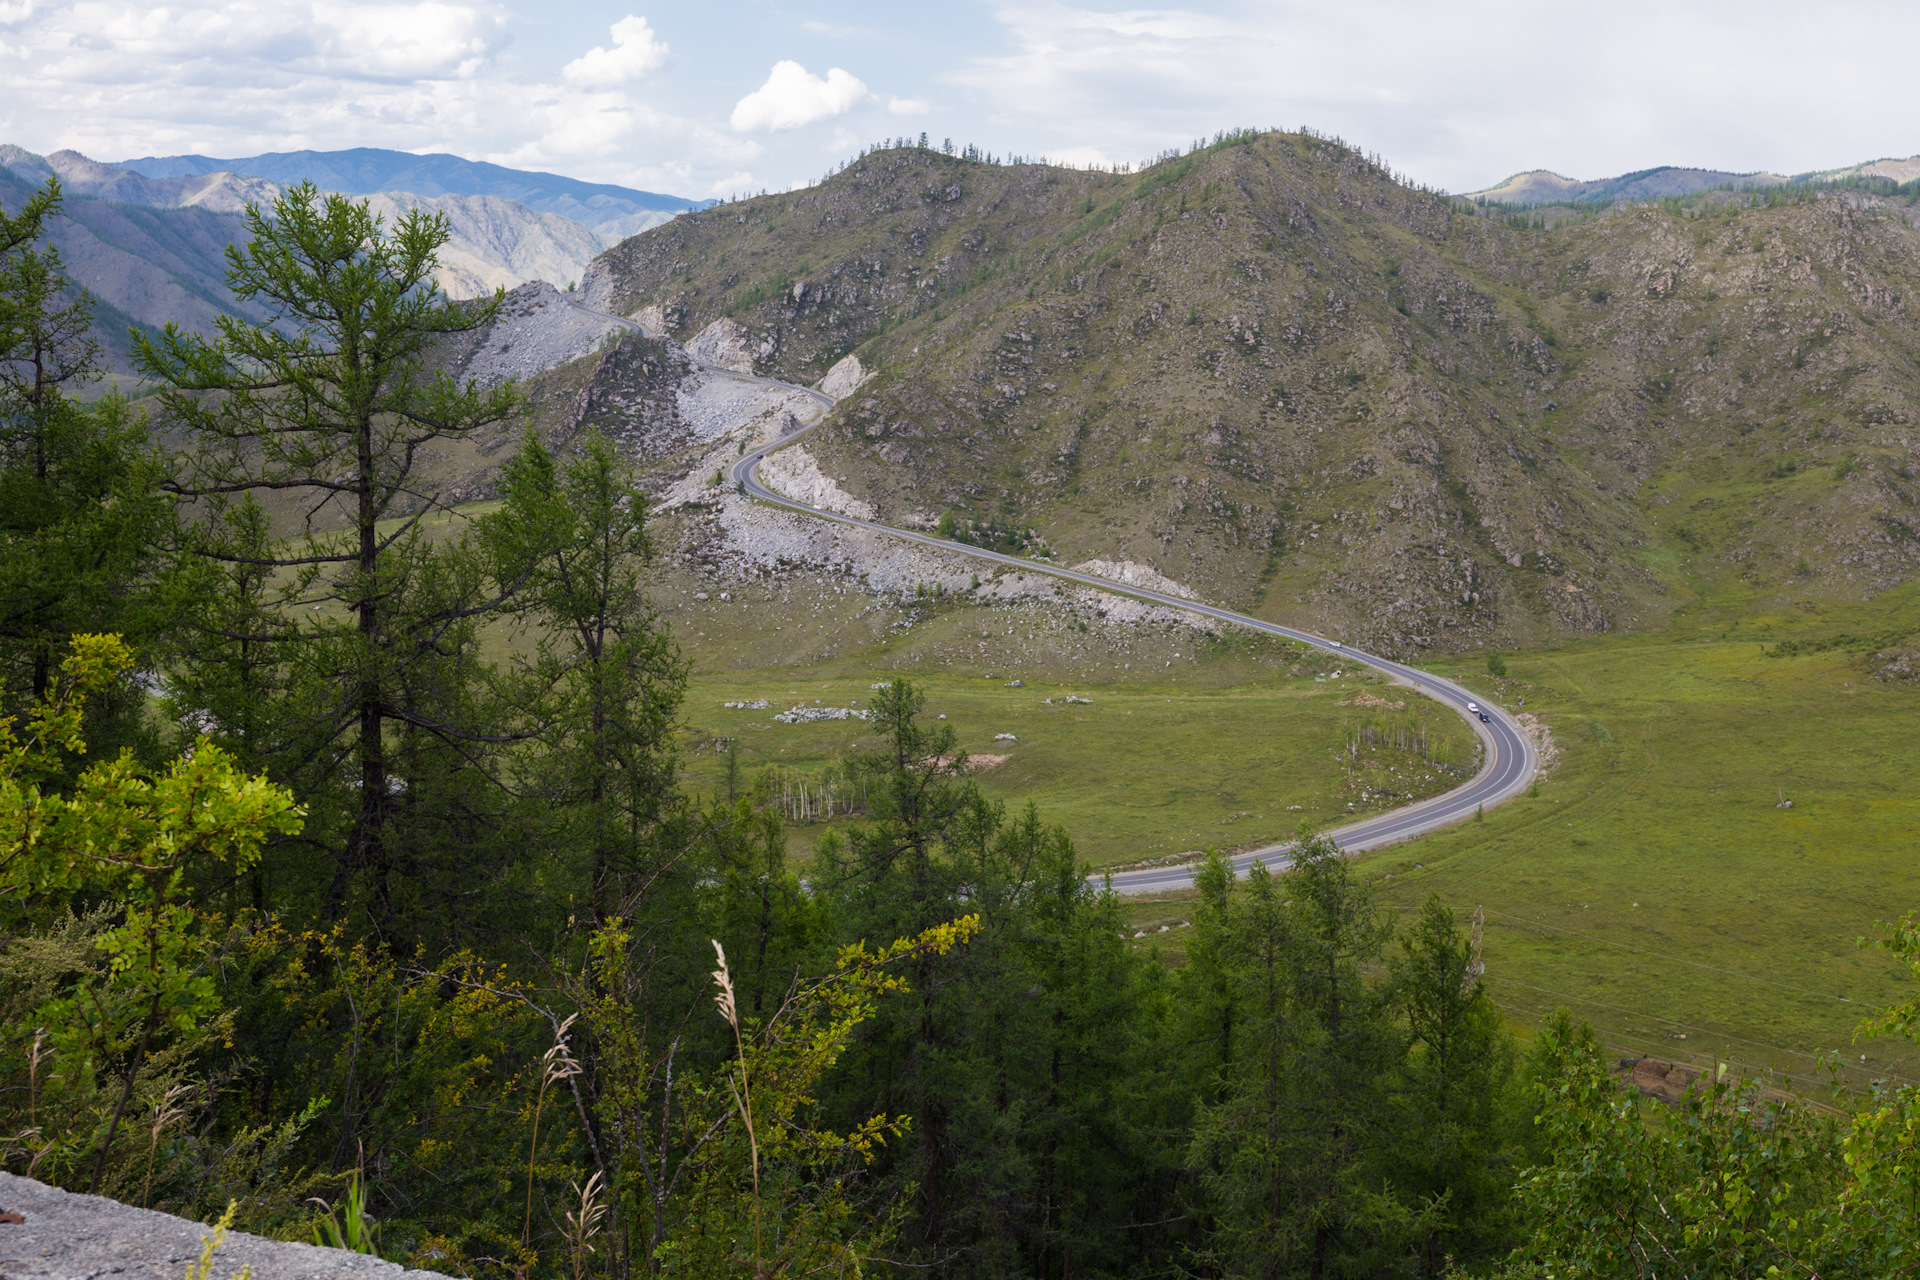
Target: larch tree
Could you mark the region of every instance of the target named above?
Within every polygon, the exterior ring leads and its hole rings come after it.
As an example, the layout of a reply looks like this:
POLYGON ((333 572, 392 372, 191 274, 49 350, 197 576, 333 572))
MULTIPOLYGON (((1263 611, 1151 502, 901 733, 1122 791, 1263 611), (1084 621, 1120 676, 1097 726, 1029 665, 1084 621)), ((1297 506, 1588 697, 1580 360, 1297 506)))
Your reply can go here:
MULTIPOLYGON (((518 584, 489 577, 473 539, 428 527, 429 516, 451 509, 428 464, 431 446, 484 433, 516 412, 515 387, 462 384, 433 365, 438 342, 489 323, 500 300, 455 304, 436 285, 437 254, 451 234, 445 216, 411 211, 388 227, 361 202, 303 184, 246 216, 251 243, 228 249, 228 282, 236 297, 265 309, 263 322, 225 315, 210 339, 169 326, 159 339, 138 341, 139 367, 162 384, 163 412, 195 438, 172 485, 194 505, 192 551, 207 567, 248 587, 202 620, 198 667, 211 672, 274 667, 251 682, 284 700, 255 721, 243 757, 272 763, 315 808, 310 831, 332 862, 308 877, 323 916, 337 919, 362 881, 377 920, 393 918, 396 869, 392 825, 424 804, 413 771, 444 781, 463 770, 420 764, 428 748, 486 775, 484 755, 511 738, 478 660, 476 622, 506 602, 518 584)), ((240 707, 184 707, 231 735, 240 707)), ((187 671, 180 681, 186 703, 204 690, 187 671)))
MULTIPOLYGON (((63 197, 57 180, 51 179, 11 215, 0 210, 0 681, 16 707, 45 696, 71 633, 112 630, 126 635, 147 661, 147 643, 158 631, 155 584, 173 503, 160 492, 161 471, 147 448, 143 424, 116 394, 84 400, 78 394, 102 376, 102 353, 93 329, 93 301, 68 278, 60 253, 50 240, 50 225, 62 212, 63 197)), ((114 721, 113 698, 105 697, 105 718, 96 706, 96 731, 114 721)))

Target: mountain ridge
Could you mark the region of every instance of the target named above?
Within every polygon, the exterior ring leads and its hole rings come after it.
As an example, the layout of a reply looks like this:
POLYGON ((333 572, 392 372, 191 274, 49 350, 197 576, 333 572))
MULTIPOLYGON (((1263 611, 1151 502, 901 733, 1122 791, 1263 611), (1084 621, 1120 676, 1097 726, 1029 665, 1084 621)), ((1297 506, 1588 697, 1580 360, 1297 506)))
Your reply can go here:
POLYGON ((725 344, 759 373, 811 384, 849 352, 877 372, 806 445, 822 474, 891 523, 926 524, 946 512, 991 543, 1031 530, 1066 563, 1095 557, 1144 563, 1228 606, 1405 654, 1663 625, 1707 577, 1768 600, 1860 599, 1920 573, 1920 503, 1911 426, 1920 415, 1920 348, 1904 319, 1920 289, 1920 246, 1911 206, 1863 192, 1807 192, 1774 207, 1717 198, 1685 211, 1629 206, 1561 230, 1518 229, 1451 198, 1406 187, 1362 154, 1315 135, 1246 135, 1131 176, 976 162, 909 147, 871 154, 822 185, 692 213, 607 251, 582 281, 588 305, 645 320, 680 345, 725 344))
POLYGON ((539 212, 556 213, 608 234, 631 235, 677 214, 713 203, 536 171, 519 170, 444 153, 419 154, 375 148, 357 148, 325 152, 309 150, 224 159, 198 155, 150 156, 117 162, 119 167, 149 178, 174 179, 223 172, 268 179, 284 187, 309 179, 323 189, 359 196, 402 191, 425 197, 453 195, 502 197, 516 201, 539 212))
POLYGON ((1803 183, 1833 182, 1850 177, 1880 177, 1899 184, 1920 177, 1920 154, 1909 157, 1888 157, 1837 168, 1784 175, 1765 170, 1738 172, 1679 166, 1657 166, 1598 180, 1575 179, 1545 168, 1517 172, 1486 188, 1463 194, 1462 199, 1510 204, 1599 203, 1642 201, 1688 195, 1721 188, 1780 187, 1803 183))
MULTIPOLYGON (((50 177, 60 178, 69 216, 54 223, 54 234, 75 280, 109 308, 95 328, 119 368, 124 365, 128 324, 157 329, 171 319, 204 332, 219 314, 248 314, 235 305, 225 286, 225 248, 245 238, 244 208, 270 204, 284 189, 269 179, 226 172, 153 177, 65 150, 42 156, 7 143, 0 150, 0 198, 11 207, 50 177)), ((442 250, 438 281, 451 297, 474 297, 539 279, 564 287, 578 281, 596 255, 622 236, 614 222, 596 228, 498 196, 447 194, 428 196, 396 190, 362 196, 389 223, 413 208, 447 215, 452 236, 442 250)))

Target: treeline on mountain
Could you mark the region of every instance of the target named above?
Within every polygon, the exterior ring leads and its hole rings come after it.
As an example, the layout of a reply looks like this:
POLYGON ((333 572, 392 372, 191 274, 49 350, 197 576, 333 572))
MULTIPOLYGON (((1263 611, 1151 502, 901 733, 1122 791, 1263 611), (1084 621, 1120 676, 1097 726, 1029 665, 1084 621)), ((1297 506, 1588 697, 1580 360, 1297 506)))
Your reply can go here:
MULTIPOLYGON (((422 448, 514 416, 514 389, 465 387, 431 371, 433 342, 486 321, 486 307, 450 306, 430 285, 444 224, 418 213, 384 229, 356 202, 300 189, 249 217, 250 242, 229 257, 233 290, 273 320, 135 337, 155 398, 83 397, 98 356, 44 229, 60 205, 52 185, 0 224, 0 652, 8 717, 0 741, 0 1123, 6 1168, 64 1186, 259 1231, 358 1247, 431 1270, 477 1276, 1280 1276, 1905 1274, 1920 1248, 1920 1098, 1903 1088, 1837 1114, 1736 1082, 1711 1082, 1676 1113, 1649 1116, 1615 1081, 1593 1036, 1563 1017, 1522 1050, 1481 986, 1476 948, 1441 902, 1396 926, 1351 861, 1308 832, 1289 869, 1238 880, 1217 853, 1203 867, 1185 964, 1176 969, 1129 945, 1114 896, 1091 883, 1063 829, 982 797, 954 740, 905 680, 879 690, 861 772, 871 810, 796 867, 768 796, 697 797, 677 777, 673 733, 688 667, 650 604, 646 504, 621 456, 601 439, 556 458, 530 433, 486 514, 454 521, 414 466, 422 448)), ((1920 1015, 1910 1004, 1877 1029, 1911 1035, 1920 1015)), ((1902 926, 1888 942, 1913 959, 1920 935, 1902 926)))

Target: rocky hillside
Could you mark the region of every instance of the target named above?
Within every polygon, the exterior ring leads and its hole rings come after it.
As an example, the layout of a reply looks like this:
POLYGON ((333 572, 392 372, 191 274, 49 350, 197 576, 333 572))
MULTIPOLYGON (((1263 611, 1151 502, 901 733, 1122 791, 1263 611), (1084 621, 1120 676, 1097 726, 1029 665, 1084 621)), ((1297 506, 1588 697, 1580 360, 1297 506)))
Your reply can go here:
POLYGON ((1734 589, 1786 598, 1863 595, 1912 579, 1920 561, 1911 425, 1920 402, 1920 341, 1909 315, 1920 283, 1920 242, 1907 209, 1859 192, 1753 207, 1725 195, 1677 214, 1639 207, 1552 230, 1517 230, 1443 197, 1402 186, 1358 152, 1309 135, 1246 135, 1131 175, 981 164, 915 148, 877 152, 818 187, 695 212, 620 245, 597 260, 582 289, 592 306, 646 319, 681 343, 719 344, 759 372, 810 383, 848 352, 877 372, 808 445, 822 470, 889 520, 930 523, 949 512, 990 539, 1035 538, 1065 562, 1102 557, 1147 565, 1226 604, 1327 628, 1390 650, 1537 642, 1562 634, 1659 625, 1712 572, 1734 589))

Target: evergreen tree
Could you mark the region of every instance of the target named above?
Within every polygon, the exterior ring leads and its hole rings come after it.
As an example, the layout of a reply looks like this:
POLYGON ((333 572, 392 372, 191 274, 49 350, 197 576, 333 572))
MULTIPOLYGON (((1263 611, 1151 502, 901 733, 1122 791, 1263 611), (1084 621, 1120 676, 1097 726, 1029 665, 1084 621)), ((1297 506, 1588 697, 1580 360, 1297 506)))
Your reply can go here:
MULTIPOLYGON (((92 302, 68 279, 58 250, 48 240, 48 223, 61 214, 62 196, 56 179, 51 179, 12 216, 0 210, 0 685, 15 709, 46 696, 59 656, 73 633, 112 631, 134 644, 139 665, 153 668, 152 644, 165 630, 158 577, 173 507, 158 489, 163 474, 147 447, 144 424, 116 394, 85 402, 77 395, 101 378, 101 352, 92 330, 92 302)), ((128 717, 141 698, 124 687, 96 702, 93 717, 95 747, 109 752, 137 730, 128 717)))
POLYGON ((1159 1095, 1170 1079, 1155 1069, 1156 1028, 1141 1015, 1161 1012, 1147 965, 1123 944, 1115 899, 1092 889, 1063 829, 1045 824, 1031 805, 1012 821, 970 783, 950 726, 923 726, 924 694, 897 680, 875 700, 886 747, 863 760, 876 773, 874 822, 821 846, 814 879, 831 898, 841 938, 889 936, 909 931, 909 921, 978 913, 982 932, 964 952, 922 959, 911 976, 913 996, 884 1002, 833 1080, 834 1111, 848 1121, 880 1109, 913 1117, 911 1135, 884 1156, 887 1184, 917 1189, 903 1239, 918 1258, 956 1275, 1067 1274, 1101 1268, 1123 1270, 1160 1240, 1173 1161, 1161 1122, 1171 1109, 1159 1095))
POLYGON ((1210 1267, 1231 1275, 1357 1276, 1377 1274, 1397 1250, 1408 1216, 1405 1206, 1382 1192, 1378 1176, 1390 1137, 1384 1114, 1387 1073, 1398 1060, 1399 1038, 1387 999, 1365 973, 1380 957, 1388 932, 1366 887, 1331 840, 1311 837, 1294 848, 1291 868, 1278 878, 1256 863, 1243 889, 1229 882, 1213 889, 1219 967, 1230 979, 1234 1048, 1222 1061, 1220 1102, 1205 1107, 1196 1122, 1190 1159, 1212 1218, 1202 1257, 1210 1267))
POLYGON ((1511 1232, 1511 1189, 1518 1167, 1512 1043, 1482 983, 1471 944, 1463 935, 1450 908, 1431 897, 1401 940, 1402 954, 1395 961, 1395 994, 1404 1019, 1409 1044, 1396 1089, 1393 1127, 1398 1139, 1394 1183, 1414 1196, 1427 1212, 1427 1226, 1419 1245, 1421 1274, 1442 1275, 1450 1258, 1461 1259, 1506 1242, 1511 1232))
POLYGON ((686 842, 685 823, 676 823, 676 776, 671 734, 683 696, 687 666, 644 593, 642 575, 653 554, 645 528, 645 497, 608 439, 592 433, 573 460, 559 465, 531 431, 518 456, 503 469, 504 508, 480 521, 496 582, 520 584, 508 614, 536 637, 536 653, 525 671, 547 704, 534 775, 554 821, 548 833, 558 847, 575 851, 585 864, 574 868, 596 925, 632 894, 645 894, 673 865, 686 842))
POLYGON ((248 207, 249 245, 228 249, 229 283, 237 299, 266 304, 266 322, 224 316, 211 340, 169 326, 160 340, 138 340, 139 366, 162 383, 164 412, 196 438, 175 486, 197 504, 192 553, 240 587, 237 598, 205 620, 180 687, 182 707, 231 739, 247 733, 241 752, 292 783, 313 814, 304 848, 323 855, 293 870, 320 916, 337 920, 358 899, 374 925, 389 933, 430 921, 434 912, 402 910, 401 897, 419 888, 432 906, 474 912, 475 891, 498 879, 502 868, 475 862, 476 842, 501 819, 495 794, 483 793, 491 755, 516 736, 477 656, 477 621, 502 605, 518 584, 490 578, 472 540, 426 523, 446 502, 423 464, 429 445, 470 437, 507 417, 518 401, 513 387, 461 386, 431 366, 435 341, 486 324, 498 303, 453 305, 435 287, 436 254, 451 234, 444 216, 410 211, 389 230, 361 203, 302 184, 276 200, 270 213, 248 207), (281 702, 236 716, 235 694, 266 686, 281 702))

